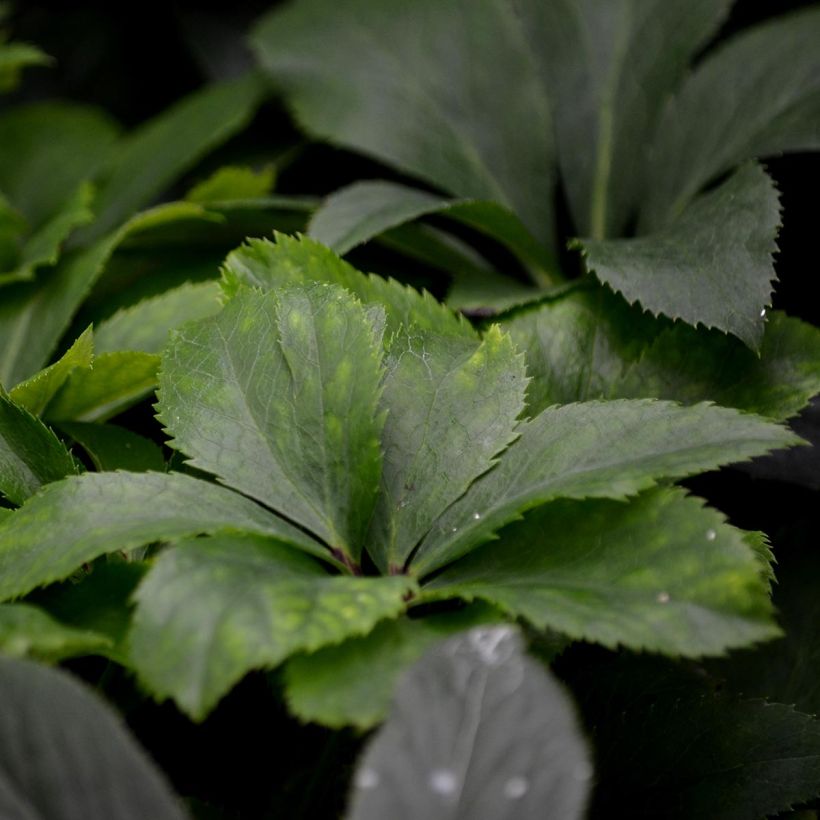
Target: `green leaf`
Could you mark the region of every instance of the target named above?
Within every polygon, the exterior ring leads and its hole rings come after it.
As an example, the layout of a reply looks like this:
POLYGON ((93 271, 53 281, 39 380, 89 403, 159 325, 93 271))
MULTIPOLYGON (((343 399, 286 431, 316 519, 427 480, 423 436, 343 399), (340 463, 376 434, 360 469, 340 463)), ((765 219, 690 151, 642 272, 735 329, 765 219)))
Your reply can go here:
POLYGON ((29 662, 0 657, 0 779, 3 783, 0 814, 9 818, 48 818, 54 820, 146 820, 183 820, 184 815, 162 776, 130 736, 121 718, 89 689, 81 687, 70 675, 29 662))
POLYGON ((89 326, 77 339, 63 356, 55 363, 14 387, 9 394, 11 399, 34 415, 41 415, 48 404, 76 368, 87 367, 92 364, 95 342, 92 330, 89 326))
POLYGON ((653 486, 661 479, 680 478, 797 443, 801 440, 785 428, 751 415, 707 404, 684 407, 668 402, 648 400, 622 400, 606 402, 589 402, 548 408, 536 417, 519 425, 520 437, 508 448, 494 469, 482 476, 436 523, 422 542, 413 564, 415 572, 424 573, 443 565, 489 539, 500 526, 516 519, 524 511, 557 498, 603 498, 624 499, 653 486))
POLYGON ((203 156, 228 139, 248 123, 265 94, 264 85, 256 74, 249 74, 238 79, 208 86, 185 98, 139 128, 122 141, 103 178, 97 203, 98 219, 84 237, 85 241, 97 238, 115 228, 169 186, 176 178, 189 169, 203 156))
POLYGON ((0 491, 12 504, 21 504, 43 485, 63 478, 77 471, 75 464, 65 447, 51 430, 25 409, 0 394, 0 491))
POLYGON ((26 603, 0 603, 0 652, 11 657, 24 657, 28 656, 54 661, 72 657, 95 654, 106 648, 110 642, 106 636, 94 632, 82 630, 63 625, 39 608, 26 603))
POLYGON ((642 495, 628 504, 612 501, 559 501, 545 506, 500 533, 500 543, 487 545, 448 568, 426 587, 441 597, 483 598, 542 629, 549 627, 577 639, 683 655, 722 654, 726 649, 776 637, 780 632, 773 620, 767 585, 757 553, 747 545, 745 534, 725 524, 722 515, 676 489, 660 489, 642 495))
POLYGON ((58 428, 72 438, 88 455, 97 470, 125 470, 137 472, 154 471, 161 472, 165 470, 165 460, 161 448, 152 441, 125 428, 114 425, 79 422, 61 422, 58 428))
POLYGON ((541 820, 546 817, 579 820, 584 815, 592 774, 589 752, 569 697, 541 664, 525 656, 520 639, 509 626, 475 629, 437 645, 405 675, 399 687, 389 719, 370 744, 357 770, 349 820, 382 820, 386 818, 428 818, 432 820, 467 817, 473 820, 541 820))
POLYGON ((307 0, 272 12, 256 26, 251 44, 264 67, 284 90, 300 123, 314 136, 372 156, 458 196, 496 202, 514 211, 533 234, 547 246, 551 245, 553 184, 551 126, 546 96, 539 82, 518 22, 506 1, 480 0, 467 4, 453 0, 418 0, 411 5, 399 0, 356 0, 341 7, 330 0, 307 0))
POLYGON ((415 585, 407 577, 361 578, 329 575, 315 560, 277 541, 249 535, 225 535, 183 542, 163 553, 136 592, 137 607, 131 639, 131 659, 144 683, 159 697, 173 697, 177 704, 194 719, 202 719, 220 699, 245 673, 255 668, 275 666, 295 651, 310 651, 371 630, 380 619, 399 614, 405 607, 403 598, 415 585))
POLYGON ((53 421, 103 421, 116 415, 147 396, 157 386, 157 373, 161 359, 158 355, 135 351, 96 354, 91 366, 75 369, 51 401, 44 412, 46 418, 53 421))
MULTIPOLYGON (((549 0, 514 0, 533 53, 537 58, 553 105, 557 147, 562 174, 577 231, 598 239, 621 234, 640 202, 642 172, 646 159, 646 147, 664 101, 677 86, 694 55, 718 28, 732 5, 728 0, 549 0)), ((686 134, 709 120, 693 118, 686 121, 686 134)))
POLYGON ((128 350, 142 351, 148 353, 160 353, 167 343, 170 331, 189 321, 205 318, 218 312, 221 307, 219 300, 219 286, 214 281, 184 284, 119 311, 99 324, 95 332, 95 346, 99 353, 128 350))
POLYGON ((304 721, 314 721, 332 728, 340 728, 351 725, 360 730, 369 730, 386 718, 396 683, 408 667, 420 658, 431 645, 448 636, 477 625, 499 622, 499 613, 489 606, 474 604, 459 611, 423 617, 381 621, 367 636, 351 638, 337 645, 325 647, 309 654, 298 654, 289 660, 284 669, 287 701, 290 711, 304 721))
POLYGON ((223 166, 206 179, 194 186, 186 195, 185 200, 207 205, 226 201, 255 199, 267 196, 273 188, 276 176, 275 167, 268 165, 258 171, 248 167, 236 166, 223 166))
POLYGON ((11 43, 0 43, 0 93, 7 93, 16 89, 19 83, 21 73, 23 69, 35 66, 48 66, 52 64, 51 58, 46 54, 36 47, 26 43, 13 42, 11 43))
POLYGON ((523 357, 517 354, 509 338, 496 327, 489 331, 480 345, 472 341, 410 330, 399 334, 392 340, 386 362, 383 401, 387 416, 382 436, 383 463, 382 490, 377 502, 368 542, 368 552, 383 572, 402 567, 432 522, 469 487, 473 480, 489 469, 515 436, 516 421, 523 408, 526 379, 523 357))
POLYGON ((253 532, 277 538, 324 558, 329 558, 327 551, 307 535, 248 499, 220 486, 181 474, 135 473, 89 473, 51 484, 3 522, 0 532, 0 601, 23 595, 35 588, 65 578, 81 565, 109 552, 125 551, 160 540, 166 541, 227 529, 253 532))
POLYGON ((329 196, 314 214, 309 225, 309 235, 330 247, 340 255, 388 230, 424 216, 440 214, 479 230, 504 245, 523 261, 533 265, 541 277, 548 277, 547 271, 555 269, 556 263, 551 256, 509 210, 493 201, 453 200, 395 183, 377 180, 355 183, 329 196))
POLYGON ((775 272, 772 261, 780 219, 780 209, 776 189, 767 174, 757 164, 749 164, 738 171, 716 189, 701 195, 685 208, 674 221, 650 235, 629 239, 599 240, 583 239, 575 244, 583 250, 587 268, 632 303, 639 302, 643 308, 695 325, 717 328, 738 337, 754 350, 759 348, 764 330, 765 309, 770 303, 775 272))
POLYGON ((314 284, 310 288, 280 290, 262 295, 249 289, 236 295, 219 315, 179 330, 164 358, 160 380, 159 418, 173 437, 170 445, 184 453, 192 466, 212 472, 227 484, 256 499, 312 531, 335 550, 358 561, 376 499, 381 471, 380 435, 385 417, 377 411, 382 374, 380 337, 364 307, 342 288, 314 284))
POLYGON ((820 33, 820 10, 812 8, 773 19, 735 36, 704 59, 668 103, 648 153, 641 213, 641 227, 651 231, 674 219, 706 184, 750 158, 770 156, 786 151, 814 150, 820 147, 820 55, 816 46, 820 33))
POLYGON ((465 320, 441 304, 425 291, 421 293, 405 285, 373 275, 365 275, 355 269, 322 244, 304 237, 290 237, 276 233, 276 244, 266 240, 251 240, 228 256, 223 269, 223 289, 228 297, 233 296, 241 284, 267 290, 318 282, 339 285, 354 293, 365 305, 378 304, 384 306, 387 316, 386 332, 388 336, 403 326, 414 326, 420 330, 431 330, 441 334, 476 338, 476 334, 465 320))

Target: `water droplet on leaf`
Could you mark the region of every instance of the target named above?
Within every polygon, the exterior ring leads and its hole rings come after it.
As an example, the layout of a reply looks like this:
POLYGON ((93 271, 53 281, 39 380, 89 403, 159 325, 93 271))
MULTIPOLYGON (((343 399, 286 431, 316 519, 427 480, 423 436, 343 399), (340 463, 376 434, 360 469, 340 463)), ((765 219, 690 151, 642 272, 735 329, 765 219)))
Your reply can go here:
POLYGON ((670 597, 669 593, 665 592, 659 592, 656 599, 659 603, 664 604, 669 603, 670 597))
POLYGON ((513 776, 506 781, 504 785, 504 795, 510 799, 519 799, 525 795, 529 788, 528 780, 522 776, 513 776))
POLYGON ((716 538, 717 534, 715 530, 713 529, 709 529, 706 534, 706 537, 708 541, 714 541, 716 538))
POLYGON ((438 794, 445 796, 452 795, 456 790, 458 783, 455 773, 448 769, 435 769, 430 774, 428 782, 432 791, 438 794))
POLYGON ((370 768, 364 768, 357 773, 355 781, 355 785, 360 789, 369 790, 377 787, 380 779, 378 773, 374 770, 370 768))

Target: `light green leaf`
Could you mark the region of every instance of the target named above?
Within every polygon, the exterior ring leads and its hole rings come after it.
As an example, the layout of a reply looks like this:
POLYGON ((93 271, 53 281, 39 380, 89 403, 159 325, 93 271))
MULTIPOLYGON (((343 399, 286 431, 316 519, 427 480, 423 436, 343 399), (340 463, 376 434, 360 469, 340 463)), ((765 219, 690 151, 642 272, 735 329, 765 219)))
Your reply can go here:
POLYGON ((443 820, 466 818, 473 820, 579 820, 583 817, 593 775, 590 754, 569 696, 542 665, 525 655, 523 642, 511 627, 478 627, 437 645, 406 673, 400 685, 388 720, 370 743, 357 769, 348 820, 383 820, 387 818, 443 820))
POLYGON ((162 776, 130 736, 121 717, 89 689, 81 685, 70 675, 25 661, 0 657, 0 779, 4 785, 0 797, 0 815, 9 818, 48 818, 52 820, 163 820, 182 820, 185 816, 162 776))
POLYGON ((377 502, 368 542, 368 552, 383 572, 403 567, 410 554, 428 530, 432 522, 469 487, 472 481, 489 469, 515 436, 516 419, 523 409, 526 378, 523 357, 516 352, 509 338, 493 327, 480 345, 468 340, 409 330, 398 334, 391 343, 386 363, 383 402, 388 414, 382 435, 383 464, 382 490, 377 502))
POLYGON ((19 83, 21 73, 23 69, 36 66, 48 66, 52 64, 52 59, 38 48, 27 43, 17 42, 0 43, 0 93, 7 93, 16 89, 19 83))
POLYGON ((424 573, 441 566, 493 536, 500 526, 518 518, 523 511, 558 498, 601 498, 624 499, 653 486, 661 479, 681 478, 798 443, 800 439, 785 428, 750 415, 704 403, 685 408, 671 402, 648 400, 622 400, 605 402, 591 402, 552 407, 518 426, 519 438, 508 448, 494 469, 482 476, 435 524, 424 539, 412 564, 416 572, 424 573))
POLYGON ((499 613, 491 607, 480 604, 473 604, 459 611, 416 618, 404 618, 382 621, 366 636, 351 638, 337 645, 325 647, 309 654, 298 654, 288 661, 284 669, 287 701, 290 711, 302 720, 316 722, 332 728, 342 728, 351 724, 360 730, 371 729, 386 718, 398 678, 434 643, 450 635, 480 624, 498 623, 499 613))
POLYGON ((279 290, 262 295, 249 289, 237 294, 219 315, 179 330, 164 358, 160 380, 159 418, 172 435, 171 445, 189 457, 189 464, 216 474, 222 481, 274 509, 316 534, 336 551, 357 562, 362 549, 378 491, 381 469, 380 435, 385 416, 378 411, 382 373, 380 337, 363 305, 339 287, 314 285, 306 289, 279 290))
POLYGON ((0 394, 0 491, 12 504, 21 504, 43 485, 60 479, 77 471, 77 467, 65 447, 51 430, 25 409, 0 394))
POLYGON ((95 341, 90 326, 77 339, 63 356, 55 363, 14 387, 9 394, 16 403, 24 407, 34 415, 41 415, 48 404, 76 368, 91 366, 95 341))
POLYGON ((186 194, 185 200, 207 205, 226 201, 255 199, 267 196, 271 191, 274 185, 276 174, 274 166, 268 165, 258 171, 248 167, 236 166, 224 166, 196 185, 186 194))
MULTIPOLYGON (((512 0, 521 17, 533 54, 537 57, 553 106, 557 146, 563 178, 577 231, 598 239, 622 234, 640 201, 642 172, 646 159, 646 148, 663 103, 682 78, 690 60, 724 21, 732 0, 536 0, 512 0)), ((686 119, 687 135, 709 120, 686 119)))
POLYGON ((377 180, 355 183, 336 192, 327 198, 311 219, 308 231, 309 235, 330 247, 340 255, 386 231, 424 216, 439 214, 476 229, 495 239, 535 269, 534 275, 541 281, 549 278, 548 270, 555 270, 556 263, 551 256, 509 210, 495 201, 453 200, 395 183, 377 180))
POLYGON ((717 188, 696 198, 674 221, 650 235, 629 239, 601 240, 580 240, 575 244, 583 250, 587 267, 601 280, 622 294, 630 303, 639 302, 645 309, 696 325, 719 329, 738 337, 754 350, 758 350, 763 335, 765 310, 770 303, 775 273, 772 260, 780 221, 780 210, 777 192, 770 178, 758 165, 749 163, 717 188))
POLYGON ((223 289, 228 297, 233 296, 241 284, 267 290, 316 282, 340 285, 354 294, 366 305, 379 304, 384 306, 387 316, 386 333, 390 335, 401 327, 415 326, 420 330, 432 330, 443 335, 454 335, 477 338, 476 334, 465 320, 441 304, 425 291, 421 293, 395 281, 359 272, 322 244, 304 237, 290 237, 276 233, 276 244, 266 240, 251 240, 228 256, 223 269, 223 289))
POLYGON ((353 0, 341 6, 331 0, 306 0, 271 12, 256 26, 251 43, 260 61, 287 96, 299 122, 314 136, 370 155, 458 196, 496 202, 514 211, 537 239, 550 247, 552 228, 553 173, 550 117, 546 97, 537 77, 518 21, 506 0, 417 0, 410 5, 402 0, 353 0))
POLYGON ((121 310, 99 324, 95 332, 95 345, 98 353, 128 350, 159 354, 167 343, 170 331, 186 322, 204 318, 218 312, 221 307, 219 300, 219 286, 216 282, 186 283, 185 284, 121 310))
POLYGON ((500 533, 500 543, 489 544, 448 568, 426 587, 438 595, 485 599, 541 628, 549 627, 577 639, 683 655, 721 654, 728 649, 779 635, 758 556, 747 544, 744 533, 725 524, 722 515, 676 489, 658 489, 644 494, 627 504, 614 501, 559 501, 545 506, 500 533))
POLYGON ((131 659, 144 683, 159 697, 171 696, 181 708, 195 719, 203 719, 221 697, 246 673, 255 668, 275 666, 295 651, 310 651, 371 630, 379 620, 399 614, 405 607, 403 598, 415 585, 408 577, 360 578, 329 575, 317 562, 286 545, 257 536, 226 535, 183 542, 162 555, 136 592, 137 607, 131 639, 131 659))
POLYGON ((24 603, 0 603, 0 652, 15 657, 32 657, 54 661, 77 656, 96 654, 109 646, 110 642, 105 635, 78 629, 62 624, 37 607, 24 603))
POLYGON ((156 386, 160 359, 159 355, 132 351, 97 354, 90 366, 75 369, 44 411, 44 417, 53 421, 103 421, 116 415, 147 396, 156 386))
POLYGON ((89 473, 51 484, 3 522, 0 532, 0 601, 23 595, 35 588, 65 578, 79 566, 109 552, 125 551, 160 540, 168 541, 198 534, 230 529, 259 533, 280 539, 321 557, 329 557, 327 550, 299 530, 248 499, 220 486, 182 474, 136 473, 117 472, 113 473, 89 473))
POLYGON ((811 150, 820 147, 820 51, 815 47, 820 37, 820 10, 811 8, 771 20, 733 37, 703 60, 666 106, 647 158, 640 224, 643 230, 653 230, 675 219, 704 186, 746 160, 790 151, 811 150))
POLYGON ((58 428, 70 436, 87 454, 98 471, 125 470, 137 472, 153 471, 162 472, 165 468, 165 461, 161 448, 152 441, 125 428, 114 425, 80 422, 61 422, 58 428))
POLYGON ((208 86, 182 100, 126 137, 119 146, 103 177, 97 202, 98 220, 84 236, 85 241, 97 238, 115 228, 160 193, 180 175, 191 168, 200 158, 225 141, 247 124, 265 95, 264 83, 253 73, 238 79, 208 86))

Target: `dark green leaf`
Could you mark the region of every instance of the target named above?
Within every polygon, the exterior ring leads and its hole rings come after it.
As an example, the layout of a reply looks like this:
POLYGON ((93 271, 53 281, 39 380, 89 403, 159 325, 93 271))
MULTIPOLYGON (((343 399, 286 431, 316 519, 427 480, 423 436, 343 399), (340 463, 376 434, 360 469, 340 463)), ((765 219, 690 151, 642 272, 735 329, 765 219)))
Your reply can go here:
POLYGON ((8 818, 62 820, 183 820, 184 814, 158 771, 132 739, 120 718, 101 700, 66 674, 28 662, 0 657, 0 815, 8 818))
POLYGON ((439 644, 406 673, 399 686, 389 719, 373 740, 358 767, 348 820, 417 820, 578 820, 583 816, 592 774, 586 743, 578 727, 572 702, 542 665, 525 656, 522 643, 510 626, 477 628, 439 644))
POLYGON ((137 607, 131 639, 131 658, 141 678, 158 697, 171 696, 192 718, 203 719, 221 697, 246 673, 255 668, 275 666, 295 651, 310 651, 371 630, 380 619, 397 615, 404 609, 404 595, 415 587, 408 577, 362 578, 329 575, 315 560, 278 541, 250 535, 225 535, 182 542, 162 555, 136 592, 137 607))
POLYGON ((152 471, 162 472, 165 468, 165 461, 161 448, 152 441, 125 428, 114 425, 79 422, 61 422, 58 428, 67 434, 87 453, 97 470, 125 470, 137 472, 152 471))
POLYGON ((443 597, 455 596, 486 599, 542 629, 549 627, 577 639, 683 655, 719 654, 730 648, 778 636, 759 556, 749 546, 744 533, 725 524, 723 516, 678 490, 664 489, 643 494, 628 504, 612 501, 559 501, 545 506, 500 533, 500 542, 486 545, 445 570, 425 588, 443 597))

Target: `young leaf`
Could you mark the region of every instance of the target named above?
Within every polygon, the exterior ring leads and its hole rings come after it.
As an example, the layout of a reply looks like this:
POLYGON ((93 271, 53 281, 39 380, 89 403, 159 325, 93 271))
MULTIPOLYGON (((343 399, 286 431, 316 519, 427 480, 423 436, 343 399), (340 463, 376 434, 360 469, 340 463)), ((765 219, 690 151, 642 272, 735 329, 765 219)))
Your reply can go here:
POLYGON ((371 630, 380 619, 399 614, 405 607, 403 598, 415 585, 408 577, 360 578, 330 575, 314 560, 281 542, 252 535, 226 535, 181 542, 161 556, 136 592, 137 607, 131 639, 131 659, 144 683, 159 697, 171 696, 181 708, 195 719, 203 719, 221 697, 246 673, 255 668, 275 666, 295 651, 310 651, 371 630))
POLYGON ((90 366, 75 369, 44 411, 44 417, 53 421, 104 421, 116 415, 147 396, 156 386, 160 359, 158 355, 133 351, 97 354, 90 366))
POLYGON ((61 422, 58 428, 68 435, 87 453, 97 470, 103 471, 124 470, 139 472, 152 471, 161 472, 165 470, 166 464, 161 448, 152 441, 125 428, 114 425, 79 422, 61 422))
POLYGON ((63 356, 55 363, 14 387, 9 394, 11 399, 34 415, 41 415, 48 404, 76 368, 90 366, 93 360, 94 337, 90 326, 77 339, 63 356))
POLYGON ((193 535, 228 529, 259 533, 293 544, 320 557, 329 558, 327 551, 307 535, 243 496, 214 484, 181 474, 135 473, 91 473, 50 484, 5 521, 0 528, 0 601, 20 596, 37 587, 65 578, 83 563, 109 552, 125 551, 160 540, 170 541, 193 535))
POLYGON ((473 604, 459 611, 416 618, 404 618, 382 621, 368 635, 348 639, 338 645, 328 646, 308 654, 298 654, 288 661, 284 669, 287 702, 290 711, 304 721, 314 721, 335 729, 351 725, 360 730, 371 729, 386 718, 397 681, 409 666, 419 659, 432 644, 450 635, 481 624, 497 623, 502 619, 496 609, 480 604, 473 604))
MULTIPOLYGON (((664 100, 680 81, 692 57, 720 26, 732 3, 728 0, 512 0, 521 17, 530 47, 540 65, 552 103, 560 165, 577 231, 598 239, 621 234, 639 203, 645 148, 664 100)), ((691 134, 701 121, 687 120, 686 134, 691 134)))
POLYGON ((538 81, 518 21, 505 0, 476 0, 468 4, 452 0, 418 0, 410 5, 400 0, 356 0, 341 7, 330 0, 307 0, 272 12, 257 25, 251 42, 262 64, 288 95, 298 120, 313 135, 373 156, 459 196, 498 202, 516 213, 537 239, 551 245, 553 184, 551 128, 546 97, 538 81))
POLYGON ((0 491, 12 504, 21 504, 42 486, 77 472, 77 467, 65 447, 51 430, 25 409, 17 405, 0 393, 0 491))
POLYGON ((219 315, 179 330, 162 362, 159 417, 173 437, 172 446, 188 456, 192 465, 216 474, 222 481, 278 511, 315 533, 334 549, 358 561, 373 509, 381 475, 380 436, 385 417, 377 411, 382 373, 379 337, 362 305, 341 288, 317 285, 305 289, 280 290, 262 295, 249 289, 236 295, 219 315))
POLYGON ((772 261, 780 218, 779 198, 772 181, 759 165, 749 163, 717 188, 698 197, 670 223, 651 234, 631 239, 579 240, 576 244, 584 253, 587 268, 632 303, 637 302, 644 308, 691 324, 720 329, 738 337, 754 350, 758 350, 764 332, 766 307, 770 304, 775 274, 772 261))
POLYGON ((509 338, 493 327, 479 346, 471 341, 410 330, 399 333, 390 344, 384 381, 383 405, 388 411, 382 436, 383 462, 382 484, 368 540, 368 552, 383 572, 403 565, 435 519, 468 488, 472 481, 490 468, 515 436, 516 421, 523 408, 526 379, 523 357, 516 353, 509 338))
POLYGON ((522 642, 510 626, 477 628, 439 644, 406 673, 398 689, 388 721, 372 741, 358 767, 348 820, 471 818, 475 820, 579 820, 583 816, 592 774, 586 743, 578 727, 573 705, 564 691, 541 665, 524 654, 522 642))
POLYGON ((476 334, 465 320, 438 302, 427 292, 420 293, 393 280, 387 280, 374 275, 366 276, 342 260, 324 245, 304 237, 293 238, 277 233, 275 244, 265 240, 251 240, 228 256, 223 269, 223 289, 228 297, 233 296, 241 284, 265 290, 318 282, 339 285, 353 293, 366 305, 375 304, 383 305, 387 315, 386 334, 390 335, 402 327, 414 326, 420 330, 431 330, 444 335, 453 335, 477 338, 476 334))
POLYGON ((808 150, 820 148, 820 133, 817 126, 820 115, 820 54, 815 46, 820 36, 820 11, 814 7, 767 22, 739 34, 704 59, 667 104, 648 154, 641 213, 641 228, 651 231, 674 219, 706 184, 746 160, 791 151, 808 150))
POLYGON ((47 818, 54 820, 146 820, 183 820, 184 815, 161 775, 129 735, 121 719, 101 700, 67 674, 28 662, 0 657, 0 782, 0 815, 11 818, 47 818))
POLYGON ((495 468, 474 482, 470 489, 443 514, 424 539, 412 564, 415 571, 422 574, 442 566, 492 536, 498 528, 519 517, 522 512, 556 498, 603 498, 624 499, 653 486, 662 478, 680 478, 797 443, 801 440, 785 428, 737 411, 705 404, 685 408, 669 402, 646 400, 622 400, 607 402, 590 402, 549 408, 533 419, 518 425, 520 436, 506 451, 495 468))
POLYGON ((745 534, 725 524, 722 515, 676 489, 661 489, 646 493, 627 504, 613 501, 559 501, 545 506, 503 531, 503 549, 497 544, 487 545, 446 569, 425 588, 443 597, 483 598, 542 629, 549 627, 577 639, 683 655, 721 654, 728 648, 775 637, 780 633, 772 618, 772 609, 758 556, 745 541, 745 534))
POLYGON ((185 196, 185 200, 206 205, 235 200, 255 199, 267 196, 273 188, 276 174, 273 166, 269 165, 256 172, 253 168, 238 166, 225 166, 219 169, 211 176, 194 186, 185 196))
POLYGON ((38 607, 25 603, 0 603, 0 651, 5 655, 16 657, 24 657, 28 656, 53 661, 96 653, 107 648, 111 641, 103 634, 77 629, 60 623, 38 607))
POLYGON ((213 282, 185 283, 185 284, 120 310, 99 324, 95 331, 95 346, 98 353, 108 353, 120 351, 139 351, 159 354, 167 344, 170 331, 189 321, 205 318, 216 313, 220 308, 218 283, 213 282))

